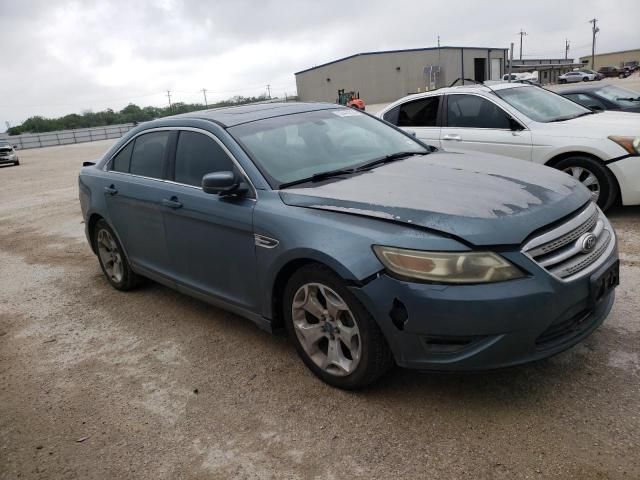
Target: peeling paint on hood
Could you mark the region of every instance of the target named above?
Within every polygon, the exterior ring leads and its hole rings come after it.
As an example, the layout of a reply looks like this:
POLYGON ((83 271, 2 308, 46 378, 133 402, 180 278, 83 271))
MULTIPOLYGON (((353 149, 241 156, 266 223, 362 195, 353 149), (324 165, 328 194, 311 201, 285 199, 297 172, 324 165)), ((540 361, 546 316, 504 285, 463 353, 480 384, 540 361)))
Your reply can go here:
POLYGON ((414 156, 355 175, 333 178, 323 182, 306 184, 302 187, 281 190, 280 197, 288 205, 333 211, 376 218, 423 227, 456 236, 476 245, 521 243, 530 233, 571 213, 589 201, 590 195, 586 188, 570 176, 556 170, 529 162, 497 156, 438 152, 425 156, 414 156))

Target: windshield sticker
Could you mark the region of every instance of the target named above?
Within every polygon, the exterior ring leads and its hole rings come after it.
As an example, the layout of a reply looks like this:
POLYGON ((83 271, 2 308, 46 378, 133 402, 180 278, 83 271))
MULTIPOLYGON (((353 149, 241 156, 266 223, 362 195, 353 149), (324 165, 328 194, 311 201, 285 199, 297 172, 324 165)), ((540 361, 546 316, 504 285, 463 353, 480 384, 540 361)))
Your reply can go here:
POLYGON ((333 114, 342 117, 356 116, 361 115, 361 113, 354 109, 339 109, 341 110, 336 110, 332 111, 333 114))

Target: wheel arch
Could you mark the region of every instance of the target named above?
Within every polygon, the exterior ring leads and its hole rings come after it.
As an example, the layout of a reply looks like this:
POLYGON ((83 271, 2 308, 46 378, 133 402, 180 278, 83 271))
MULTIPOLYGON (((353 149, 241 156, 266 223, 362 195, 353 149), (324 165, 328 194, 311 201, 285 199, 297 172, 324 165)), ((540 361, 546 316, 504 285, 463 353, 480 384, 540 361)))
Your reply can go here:
POLYGON ((581 156, 588 157, 601 163, 601 164, 606 166, 602 159, 595 155, 594 154, 582 151, 568 151, 555 155, 545 162, 545 165, 554 168, 561 161, 567 158, 575 156, 581 156))
POLYGON ((274 277, 272 285, 270 299, 270 317, 272 326, 272 330, 277 331, 284 329, 283 301, 284 291, 289 280, 297 271, 305 266, 313 264, 322 266, 328 269, 344 280, 348 284, 356 283, 348 273, 347 275, 343 266, 337 266, 332 262, 310 256, 294 258, 289 260, 280 267, 274 277))
POLYGON ((98 254, 97 253, 96 245, 94 235, 95 226, 99 220, 106 220, 104 217, 97 213, 92 213, 87 221, 87 230, 90 241, 90 245, 92 250, 94 254, 98 254))

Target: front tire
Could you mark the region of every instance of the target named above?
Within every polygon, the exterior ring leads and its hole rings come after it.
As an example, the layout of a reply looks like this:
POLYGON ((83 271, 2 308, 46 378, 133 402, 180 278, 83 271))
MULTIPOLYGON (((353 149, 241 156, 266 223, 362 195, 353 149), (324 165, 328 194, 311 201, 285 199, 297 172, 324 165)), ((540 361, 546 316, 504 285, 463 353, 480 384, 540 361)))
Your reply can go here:
POLYGON ((140 282, 140 277, 132 270, 122 247, 112 228, 102 219, 95 224, 93 238, 94 244, 103 273, 111 285, 118 290, 127 291, 136 287, 140 282))
POLYGON ((307 367, 318 377, 328 384, 338 388, 350 390, 362 388, 374 382, 393 366, 393 358, 382 332, 373 318, 360 302, 348 290, 343 280, 328 268, 318 264, 312 264, 303 267, 292 276, 287 284, 284 294, 284 319, 289 336, 294 344, 299 355, 307 367))
POLYGON ((592 195, 592 200, 604 211, 608 209, 613 205, 617 198, 618 194, 617 184, 615 178, 609 169, 599 161, 587 156, 576 155, 562 160, 555 165, 555 168, 563 171, 578 180, 590 190, 592 195))

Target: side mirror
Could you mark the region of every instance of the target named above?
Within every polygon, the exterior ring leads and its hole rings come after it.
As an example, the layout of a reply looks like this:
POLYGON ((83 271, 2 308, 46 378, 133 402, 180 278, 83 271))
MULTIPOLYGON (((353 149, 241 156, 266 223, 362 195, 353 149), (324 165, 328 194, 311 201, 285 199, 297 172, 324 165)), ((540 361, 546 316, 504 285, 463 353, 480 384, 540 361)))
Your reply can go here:
POLYGON ((245 183, 238 178, 234 172, 228 171, 221 171, 212 173, 205 174, 202 180, 202 188, 205 193, 212 194, 217 194, 221 196, 235 194, 244 194, 248 189, 245 183))

